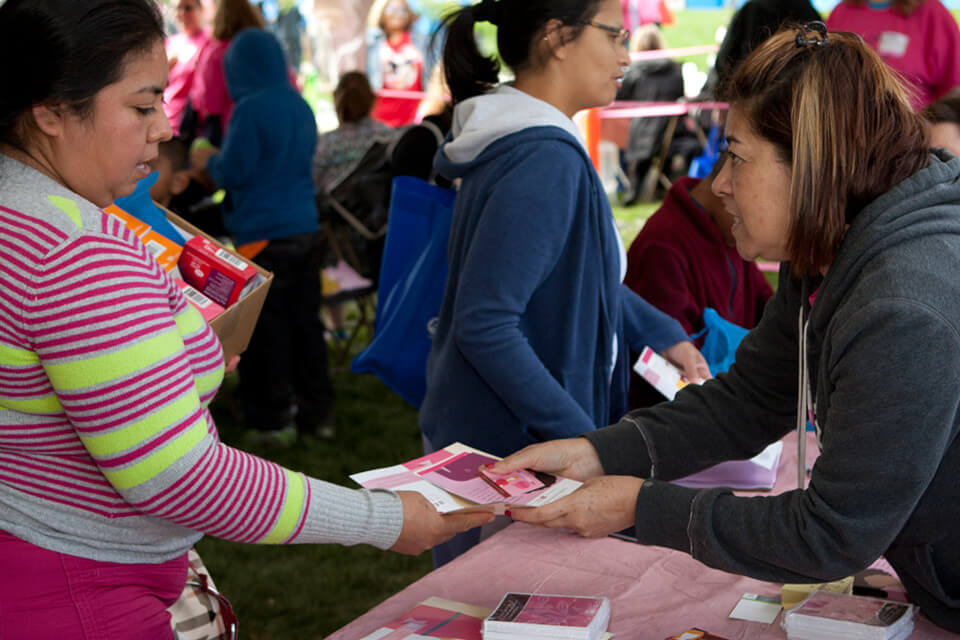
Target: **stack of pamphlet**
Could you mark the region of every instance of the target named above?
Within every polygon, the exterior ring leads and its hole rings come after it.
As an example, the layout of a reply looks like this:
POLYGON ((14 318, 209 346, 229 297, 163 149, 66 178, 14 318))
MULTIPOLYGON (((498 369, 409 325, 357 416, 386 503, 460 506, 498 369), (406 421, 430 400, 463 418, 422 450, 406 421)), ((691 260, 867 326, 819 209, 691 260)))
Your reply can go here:
POLYGON ((904 640, 913 632, 915 609, 914 605, 872 598, 821 591, 815 591, 798 606, 784 614, 783 626, 789 640, 904 640))
POLYGON ((604 597, 597 597, 512 593, 507 593, 494 611, 483 622, 483 640, 515 640, 519 639, 538 640, 597 640, 603 636, 610 619, 610 601, 604 597))

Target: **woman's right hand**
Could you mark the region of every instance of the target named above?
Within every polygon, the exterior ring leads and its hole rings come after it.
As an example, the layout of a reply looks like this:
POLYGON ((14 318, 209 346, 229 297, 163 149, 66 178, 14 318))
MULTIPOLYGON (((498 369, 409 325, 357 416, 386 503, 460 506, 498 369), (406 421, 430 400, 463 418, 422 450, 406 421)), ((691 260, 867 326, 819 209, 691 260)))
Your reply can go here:
POLYGON ((492 522, 496 516, 490 511, 445 514, 440 514, 430 502, 419 493, 407 491, 397 491, 403 505, 403 524, 399 539, 389 550, 408 555, 417 555, 451 538, 458 533, 492 522))
POLYGON ((520 469, 531 469, 581 481, 602 475, 604 471, 598 455, 594 447, 586 438, 576 437, 551 441, 531 445, 503 459, 492 466, 492 471, 498 473, 507 473, 520 469))

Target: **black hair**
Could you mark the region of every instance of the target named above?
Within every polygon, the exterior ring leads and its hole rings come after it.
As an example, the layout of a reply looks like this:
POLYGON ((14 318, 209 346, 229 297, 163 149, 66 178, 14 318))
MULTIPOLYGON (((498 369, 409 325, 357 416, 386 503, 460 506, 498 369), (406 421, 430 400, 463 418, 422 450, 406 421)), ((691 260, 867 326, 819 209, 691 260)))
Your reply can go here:
POLYGON ((0 7, 0 72, 0 141, 15 147, 22 147, 23 117, 35 105, 65 105, 84 118, 90 114, 94 97, 101 89, 119 80, 131 54, 147 52, 164 38, 163 21, 156 3, 151 0, 6 0, 0 7))
POLYGON ((175 135, 171 139, 160 142, 158 146, 158 150, 159 156, 167 159, 171 166, 171 170, 174 172, 180 171, 188 168, 189 160, 189 151, 187 146, 183 139, 175 135))
POLYGON ((923 112, 924 117, 933 124, 944 123, 950 123, 960 125, 960 87, 952 90, 935 102, 930 104, 923 112))
POLYGON ((370 115, 376 101, 376 97, 365 73, 357 71, 352 71, 342 74, 333 93, 334 105, 340 124, 352 123, 362 120, 370 115))
POLYGON ((600 9, 601 0, 485 0, 446 15, 440 28, 447 30, 443 53, 443 68, 454 104, 484 93, 497 84, 499 78, 500 64, 496 59, 482 56, 473 33, 476 22, 489 22, 497 26, 497 45, 501 60, 516 73, 534 66, 540 62, 534 59, 534 42, 544 36, 548 21, 557 20, 569 29, 567 33, 571 39, 577 38, 582 31, 586 22, 592 19, 600 9))

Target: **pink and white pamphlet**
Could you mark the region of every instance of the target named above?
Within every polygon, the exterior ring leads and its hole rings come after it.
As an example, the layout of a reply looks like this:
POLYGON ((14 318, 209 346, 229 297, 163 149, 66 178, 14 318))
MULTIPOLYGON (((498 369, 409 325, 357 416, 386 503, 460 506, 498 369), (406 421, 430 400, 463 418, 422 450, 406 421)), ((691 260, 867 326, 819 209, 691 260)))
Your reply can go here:
POLYGON ((406 614, 359 640, 420 640, 428 638, 443 638, 449 640, 482 640, 482 620, 492 611, 488 608, 465 604, 436 597, 431 597, 420 604, 406 614))
POLYGON ((461 443, 455 443, 431 454, 401 464, 351 475, 351 479, 366 488, 378 488, 419 492, 427 498, 441 514, 462 510, 475 510, 481 508, 501 515, 507 506, 542 506, 569 494, 581 486, 579 481, 523 470, 507 474, 493 474, 483 469, 499 459, 461 443))

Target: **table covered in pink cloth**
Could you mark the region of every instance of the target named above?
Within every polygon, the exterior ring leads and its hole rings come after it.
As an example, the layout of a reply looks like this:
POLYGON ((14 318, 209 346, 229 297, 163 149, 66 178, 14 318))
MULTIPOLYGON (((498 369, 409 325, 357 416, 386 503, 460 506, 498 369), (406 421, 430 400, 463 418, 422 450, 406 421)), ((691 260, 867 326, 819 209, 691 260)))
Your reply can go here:
MULTIPOLYGON (((781 614, 772 625, 731 619, 728 615, 744 592, 779 597, 781 584, 764 582, 711 569, 683 553, 659 547, 648 547, 613 538, 585 539, 566 531, 543 529, 516 522, 448 564, 432 572, 328 637, 328 640, 358 640, 412 609, 416 604, 432 596, 493 608, 507 591, 561 594, 606 596, 611 600, 612 612, 609 630, 620 640, 662 640, 694 626, 732 640, 747 639, 783 639, 787 636, 780 626, 781 614)), ((774 494, 796 488, 797 439, 792 435, 786 437, 774 494)), ((940 629, 924 617, 919 615, 911 640, 960 637, 940 629)), ((807 458, 811 463, 817 454, 812 434, 808 434, 807 458)))

